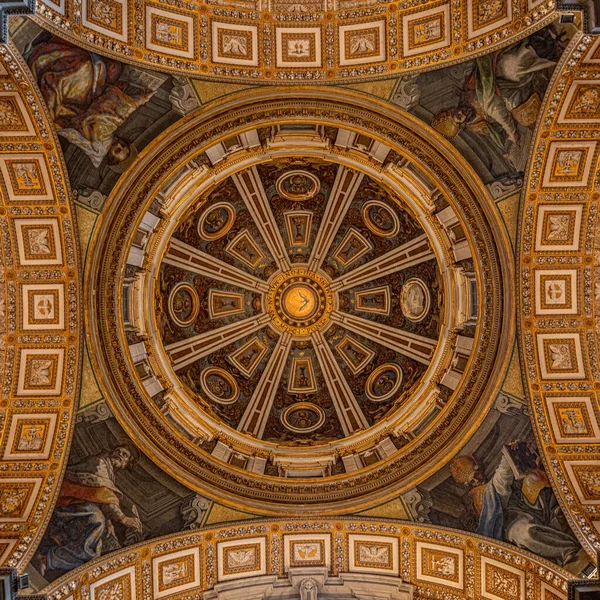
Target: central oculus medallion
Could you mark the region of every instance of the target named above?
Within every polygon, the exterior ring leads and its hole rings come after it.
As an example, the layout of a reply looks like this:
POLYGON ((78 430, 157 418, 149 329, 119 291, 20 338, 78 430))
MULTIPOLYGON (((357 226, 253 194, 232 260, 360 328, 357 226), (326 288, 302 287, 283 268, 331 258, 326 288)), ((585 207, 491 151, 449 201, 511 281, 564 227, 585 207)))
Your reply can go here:
POLYGON ((317 291, 308 284, 300 283, 290 285, 283 293, 281 297, 281 306, 285 314, 290 318, 296 320, 306 321, 317 312, 320 306, 320 299, 317 291))
POLYGON ((278 329, 296 336, 306 336, 317 330, 322 329, 329 321, 329 317, 333 309, 333 294, 326 279, 323 275, 300 268, 295 268, 276 277, 271 284, 267 300, 268 311, 274 324, 278 329))

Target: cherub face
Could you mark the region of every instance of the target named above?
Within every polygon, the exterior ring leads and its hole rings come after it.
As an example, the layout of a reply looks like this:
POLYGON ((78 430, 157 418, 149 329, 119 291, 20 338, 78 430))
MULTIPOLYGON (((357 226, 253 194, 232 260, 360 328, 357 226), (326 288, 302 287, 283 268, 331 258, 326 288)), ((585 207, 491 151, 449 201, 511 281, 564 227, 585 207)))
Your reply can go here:
POLYGON ((122 162, 128 158, 130 151, 130 147, 119 140, 115 140, 111 145, 108 152, 109 157, 114 164, 122 162))

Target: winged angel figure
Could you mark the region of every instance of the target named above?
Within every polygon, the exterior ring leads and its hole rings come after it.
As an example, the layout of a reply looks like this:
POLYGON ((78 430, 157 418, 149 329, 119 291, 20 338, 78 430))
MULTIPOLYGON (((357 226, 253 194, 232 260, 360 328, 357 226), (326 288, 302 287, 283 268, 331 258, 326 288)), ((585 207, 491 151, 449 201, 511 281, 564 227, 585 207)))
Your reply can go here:
POLYGON ((253 564, 255 556, 255 550, 251 549, 245 550, 241 549, 237 550, 228 552, 227 556, 228 560, 227 559, 228 564, 231 569, 235 569, 253 564))
POLYGON ((388 560, 389 548, 385 546, 371 545, 359 545, 359 555, 361 562, 380 564, 385 564, 388 560))

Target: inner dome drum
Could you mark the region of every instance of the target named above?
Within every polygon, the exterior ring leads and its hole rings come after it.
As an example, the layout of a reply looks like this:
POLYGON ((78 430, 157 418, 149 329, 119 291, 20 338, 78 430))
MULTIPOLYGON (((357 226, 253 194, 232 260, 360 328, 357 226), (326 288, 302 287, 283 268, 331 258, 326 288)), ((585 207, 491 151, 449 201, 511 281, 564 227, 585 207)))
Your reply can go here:
POLYGON ((340 99, 300 98, 266 112, 247 95, 234 114, 202 115, 174 128, 169 139, 140 157, 136 182, 116 188, 111 207, 116 228, 98 233, 91 269, 100 294, 89 298, 92 323, 100 328, 94 356, 102 368, 119 419, 158 463, 186 484, 227 501, 236 495, 246 497, 255 510, 276 514, 289 506, 310 513, 313 503, 329 501, 335 511, 370 505, 427 476, 422 466, 438 453, 446 461, 459 449, 461 435, 475 427, 485 410, 473 411, 474 405, 491 405, 506 299, 498 297, 505 268, 496 246, 507 242, 478 204, 476 179, 450 150, 455 163, 441 156, 431 143, 433 132, 419 138, 409 117, 401 112, 375 129, 368 107, 348 109, 340 99), (107 321, 93 315, 110 314, 114 328, 103 328, 107 321), (110 289, 120 289, 116 303, 110 298, 110 289), (305 489, 311 489, 310 502, 301 498, 305 489))

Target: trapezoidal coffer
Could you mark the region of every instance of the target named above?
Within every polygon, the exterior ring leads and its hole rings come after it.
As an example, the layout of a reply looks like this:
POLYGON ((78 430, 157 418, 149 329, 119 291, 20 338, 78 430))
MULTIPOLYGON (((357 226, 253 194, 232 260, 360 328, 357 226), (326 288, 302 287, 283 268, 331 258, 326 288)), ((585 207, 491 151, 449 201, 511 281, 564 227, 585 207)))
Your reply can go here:
POLYGON ((365 105, 361 95, 306 90, 289 99, 263 94, 243 95, 189 117, 141 154, 128 176, 121 179, 110 200, 109 215, 96 237, 88 271, 89 340, 104 390, 120 422, 152 460, 185 484, 224 502, 267 513, 323 511, 325 501, 332 513, 366 507, 409 489, 452 458, 492 405, 512 328, 502 279, 510 276, 505 234, 485 207, 486 191, 455 151, 413 118, 382 103, 365 105))

